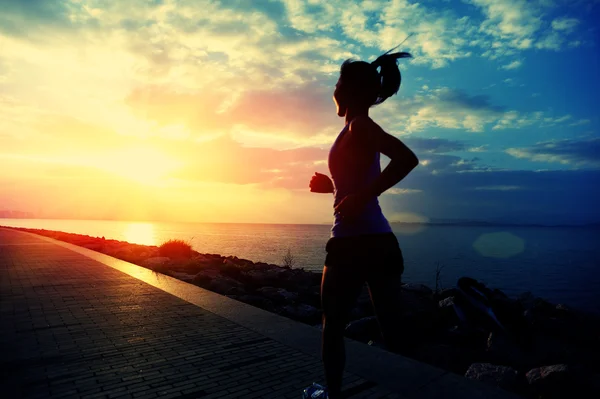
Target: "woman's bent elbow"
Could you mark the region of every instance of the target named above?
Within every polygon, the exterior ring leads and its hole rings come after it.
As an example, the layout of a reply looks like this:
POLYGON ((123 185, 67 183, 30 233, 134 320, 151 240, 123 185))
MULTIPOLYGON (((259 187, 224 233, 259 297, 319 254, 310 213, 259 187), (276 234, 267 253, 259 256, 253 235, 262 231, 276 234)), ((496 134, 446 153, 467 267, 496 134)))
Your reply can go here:
POLYGON ((419 161, 417 157, 415 156, 411 157, 411 158, 409 162, 409 166, 410 164, 411 169, 413 169, 417 166, 419 165, 419 161))

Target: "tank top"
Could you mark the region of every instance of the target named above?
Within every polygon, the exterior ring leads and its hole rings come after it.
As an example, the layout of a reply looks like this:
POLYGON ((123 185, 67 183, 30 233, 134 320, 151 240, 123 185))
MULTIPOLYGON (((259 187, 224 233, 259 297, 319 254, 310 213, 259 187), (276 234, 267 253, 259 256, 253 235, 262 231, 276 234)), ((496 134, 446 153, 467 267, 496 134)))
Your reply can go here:
MULTIPOLYGON (((370 185, 381 174, 380 159, 380 153, 376 152, 365 170, 357 171, 352 158, 340 148, 341 139, 349 129, 350 123, 348 123, 339 134, 330 150, 328 160, 329 169, 334 183, 334 207, 338 205, 346 195, 357 193, 370 185)), ((342 220, 339 216, 334 214, 334 222, 331 231, 331 237, 345 237, 393 232, 380 207, 378 199, 374 196, 366 205, 362 213, 352 221, 342 220)))

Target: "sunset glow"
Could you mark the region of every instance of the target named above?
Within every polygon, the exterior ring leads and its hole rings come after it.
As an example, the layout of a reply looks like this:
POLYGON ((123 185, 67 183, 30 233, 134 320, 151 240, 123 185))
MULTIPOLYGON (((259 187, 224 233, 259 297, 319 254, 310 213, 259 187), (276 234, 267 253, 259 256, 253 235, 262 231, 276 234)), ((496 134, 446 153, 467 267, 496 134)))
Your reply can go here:
POLYGON ((327 153, 343 124, 331 99, 341 62, 349 58, 370 60, 412 35, 401 47, 415 56, 401 65, 403 80, 399 95, 372 110, 372 116, 382 127, 403 140, 420 157, 420 166, 404 181, 381 198, 382 207, 392 220, 404 221, 448 219, 498 220, 528 223, 580 223, 600 220, 600 196, 599 79, 598 24, 600 5, 596 2, 559 3, 540 1, 503 0, 494 4, 481 0, 418 3, 402 0, 380 2, 328 1, 219 2, 182 0, 109 2, 92 0, 2 1, 0 25, 0 209, 29 212, 40 218, 71 218, 223 222, 330 223, 332 216, 331 196, 308 193, 308 182, 314 172, 327 173, 327 153))

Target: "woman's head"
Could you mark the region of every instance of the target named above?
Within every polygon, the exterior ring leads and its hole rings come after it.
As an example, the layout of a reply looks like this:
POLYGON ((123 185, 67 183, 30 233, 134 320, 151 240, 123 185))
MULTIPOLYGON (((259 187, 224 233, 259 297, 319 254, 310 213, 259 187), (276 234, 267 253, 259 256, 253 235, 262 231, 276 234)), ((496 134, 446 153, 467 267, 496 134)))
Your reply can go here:
POLYGON ((347 60, 341 65, 340 76, 334 92, 334 100, 337 106, 338 116, 344 116, 349 108, 368 108, 381 103, 398 91, 401 83, 401 75, 397 63, 397 59, 401 58, 412 57, 409 53, 391 53, 384 54, 371 63, 360 61, 347 60))

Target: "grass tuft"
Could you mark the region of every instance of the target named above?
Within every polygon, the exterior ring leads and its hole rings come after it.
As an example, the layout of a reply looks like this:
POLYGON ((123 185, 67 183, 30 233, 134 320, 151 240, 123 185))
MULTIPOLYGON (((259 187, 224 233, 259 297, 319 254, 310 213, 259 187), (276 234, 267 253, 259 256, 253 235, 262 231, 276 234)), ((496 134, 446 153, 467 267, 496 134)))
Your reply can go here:
POLYGON ((160 256, 168 257, 172 259, 189 259, 193 254, 192 246, 187 241, 179 239, 170 239, 160 245, 158 250, 160 256))

